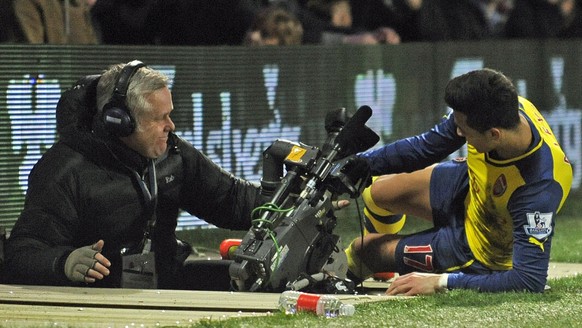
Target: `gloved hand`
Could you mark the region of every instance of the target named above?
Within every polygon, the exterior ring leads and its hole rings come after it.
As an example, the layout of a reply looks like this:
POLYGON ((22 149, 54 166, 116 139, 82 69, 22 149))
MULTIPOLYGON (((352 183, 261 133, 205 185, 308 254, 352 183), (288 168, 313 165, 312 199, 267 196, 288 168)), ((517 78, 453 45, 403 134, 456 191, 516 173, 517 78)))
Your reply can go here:
POLYGON ((96 279, 102 279, 109 274, 108 268, 111 264, 109 260, 100 253, 104 244, 104 240, 100 240, 92 245, 79 248, 75 250, 67 257, 64 268, 64 272, 68 279, 74 282, 82 282, 91 283, 96 281, 96 279))
POLYGON ((361 180, 359 187, 360 192, 365 188, 371 185, 372 181, 371 172, 369 164, 367 160, 355 155, 346 158, 347 162, 342 169, 342 171, 350 180, 354 185, 358 183, 361 180))
POLYGON ((338 194, 347 193, 353 198, 358 197, 364 188, 371 184, 371 171, 368 163, 366 159, 358 157, 355 154, 335 162, 331 175, 333 179, 330 180, 332 189, 338 194))

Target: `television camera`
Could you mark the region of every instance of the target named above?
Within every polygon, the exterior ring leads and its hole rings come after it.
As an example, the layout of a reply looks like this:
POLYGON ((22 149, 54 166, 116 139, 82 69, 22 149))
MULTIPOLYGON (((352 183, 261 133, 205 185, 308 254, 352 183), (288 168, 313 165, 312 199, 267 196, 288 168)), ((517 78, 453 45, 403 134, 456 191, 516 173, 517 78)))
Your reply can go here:
POLYGON ((332 232, 338 222, 334 213, 339 196, 346 194, 355 199, 370 182, 370 171, 365 161, 356 157, 356 153, 367 150, 378 142, 379 136, 365 125, 372 114, 372 108, 363 105, 349 119, 345 109, 331 111, 326 115, 325 126, 328 136, 321 149, 300 143, 278 139, 263 152, 263 174, 261 182, 262 192, 271 200, 254 210, 252 226, 243 238, 239 247, 234 251, 229 271, 234 287, 239 291, 262 292, 281 292, 285 290, 323 291, 330 293, 350 293, 355 286, 347 278, 347 259, 342 247, 340 237, 332 232))

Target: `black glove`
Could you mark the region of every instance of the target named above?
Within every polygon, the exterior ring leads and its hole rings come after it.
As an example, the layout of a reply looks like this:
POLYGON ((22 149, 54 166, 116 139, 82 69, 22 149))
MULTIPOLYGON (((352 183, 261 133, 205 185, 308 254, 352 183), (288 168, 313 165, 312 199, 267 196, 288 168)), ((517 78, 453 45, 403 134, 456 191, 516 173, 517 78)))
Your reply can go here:
POLYGON ((332 174, 335 178, 332 185, 337 193, 348 193, 353 198, 358 197, 364 189, 372 183, 370 166, 366 160, 355 155, 350 156, 342 159, 333 164, 337 165, 332 174))
POLYGON ((355 155, 350 156, 345 159, 347 161, 341 171, 345 174, 354 185, 360 184, 358 189, 361 191, 372 183, 372 178, 370 166, 367 160, 355 155))

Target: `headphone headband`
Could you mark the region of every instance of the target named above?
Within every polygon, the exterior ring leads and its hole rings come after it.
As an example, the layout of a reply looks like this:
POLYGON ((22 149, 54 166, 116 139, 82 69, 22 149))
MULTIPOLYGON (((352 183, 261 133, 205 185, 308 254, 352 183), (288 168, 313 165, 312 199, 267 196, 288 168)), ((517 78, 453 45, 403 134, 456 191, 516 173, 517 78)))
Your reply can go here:
POLYGON ((126 99, 127 93, 132 76, 136 73, 139 68, 147 66, 144 63, 138 60, 133 60, 124 66, 122 70, 117 78, 113 92, 112 97, 121 97, 121 99, 126 99))

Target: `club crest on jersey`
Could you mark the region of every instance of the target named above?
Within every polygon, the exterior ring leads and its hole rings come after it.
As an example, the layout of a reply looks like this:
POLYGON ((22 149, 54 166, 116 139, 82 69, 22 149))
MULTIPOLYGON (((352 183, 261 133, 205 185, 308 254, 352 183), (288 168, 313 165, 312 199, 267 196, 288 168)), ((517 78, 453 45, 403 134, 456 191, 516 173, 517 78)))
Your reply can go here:
POLYGON ((497 179, 494 184, 492 192, 494 197, 499 197, 503 195, 507 189, 507 182, 506 178, 504 174, 501 174, 497 179))
POLYGON ((524 226, 526 234, 540 240, 549 236, 552 231, 551 222, 552 224, 553 213, 541 213, 537 211, 533 213, 527 213, 528 225, 524 226))

